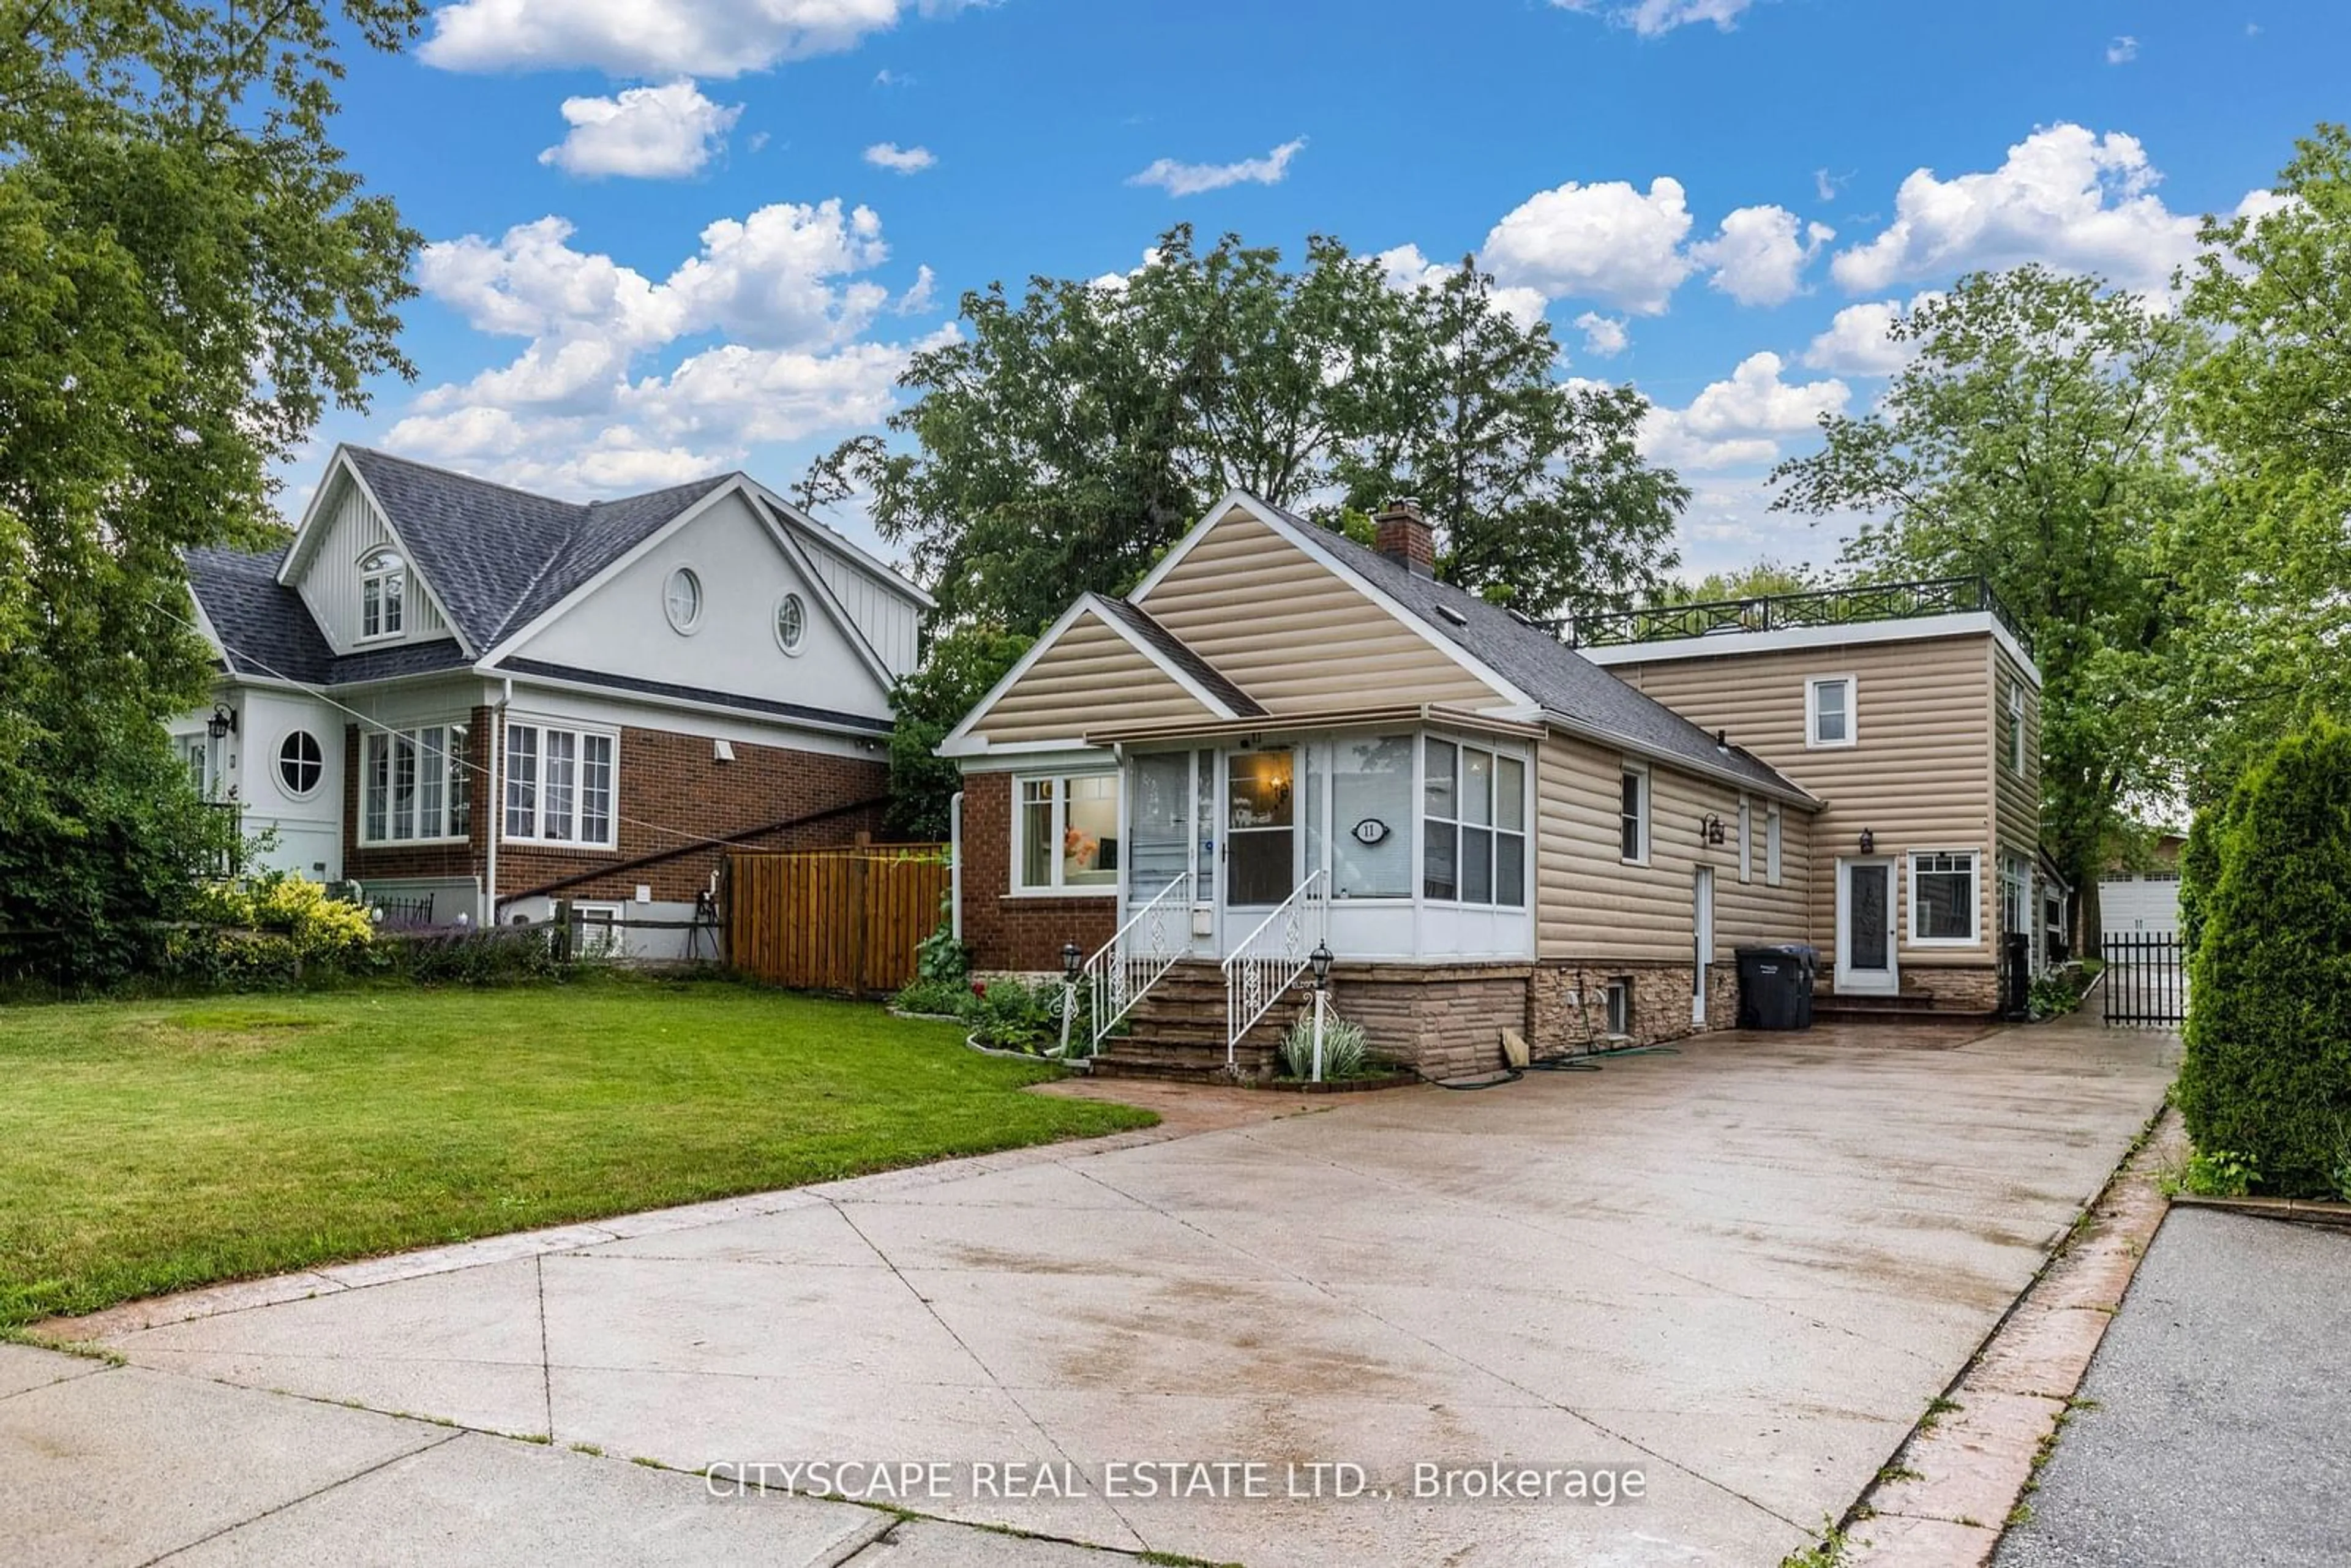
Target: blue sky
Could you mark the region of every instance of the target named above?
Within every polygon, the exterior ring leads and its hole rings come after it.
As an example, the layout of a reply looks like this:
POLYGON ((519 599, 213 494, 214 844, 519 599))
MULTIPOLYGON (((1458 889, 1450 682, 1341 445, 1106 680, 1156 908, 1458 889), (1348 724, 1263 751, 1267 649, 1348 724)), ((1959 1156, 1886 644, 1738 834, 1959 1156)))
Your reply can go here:
MULTIPOLYGON (((1471 0, 1249 5, 1190 0, 458 0, 435 10, 419 50, 353 61, 341 136, 357 167, 428 239, 404 340, 420 378, 381 387, 370 415, 331 419, 322 443, 350 438, 559 495, 617 494, 738 466, 780 487, 839 438, 880 425, 906 352, 950 329, 960 291, 1034 273, 1083 277, 1129 269, 1169 222, 1292 249, 1316 231, 1388 256, 1395 277, 1476 252, 1522 310, 1546 312, 1565 349, 1561 374, 1633 382, 1657 405, 1644 441, 1698 489, 1682 534, 1688 569, 1834 557, 1836 533, 1769 514, 1761 476, 1776 457, 1806 449, 1820 411, 1866 409, 1897 362, 1881 330, 1890 310, 1970 268, 2036 259, 2158 290, 2206 211, 2236 212, 2316 120, 2346 117, 2351 8, 2337 4, 1903 3, 1893 0, 1471 0)), ((297 507, 315 477, 317 456, 287 476, 297 507)))

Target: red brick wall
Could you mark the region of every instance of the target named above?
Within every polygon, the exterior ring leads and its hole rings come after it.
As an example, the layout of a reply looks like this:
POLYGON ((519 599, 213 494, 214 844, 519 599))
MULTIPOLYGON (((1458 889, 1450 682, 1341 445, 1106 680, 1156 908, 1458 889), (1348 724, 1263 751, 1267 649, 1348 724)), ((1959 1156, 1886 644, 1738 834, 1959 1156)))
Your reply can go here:
MULTIPOLYGON (((620 737, 617 848, 585 850, 500 842, 497 867, 498 897, 511 900, 549 883, 671 849, 684 852, 651 865, 619 870, 560 890, 562 897, 630 898, 639 884, 650 884, 655 900, 683 901, 707 888, 726 850, 693 841, 868 801, 878 802, 778 832, 739 841, 744 848, 804 848, 852 843, 860 832, 880 834, 888 767, 881 756, 849 758, 736 741, 734 761, 719 762, 708 737, 629 727, 620 737)), ((346 731, 345 841, 347 873, 358 879, 486 875, 487 836, 499 819, 502 803, 492 799, 488 782, 493 713, 476 707, 470 734, 475 786, 470 841, 444 846, 358 848, 360 756, 355 727, 346 731)))
POLYGON ((1099 895, 1061 898, 1009 897, 1012 776, 1006 773, 977 773, 965 776, 962 822, 962 874, 963 935, 976 970, 1060 972, 1063 944, 1072 941, 1089 954, 1110 939, 1116 930, 1116 899, 1099 895))

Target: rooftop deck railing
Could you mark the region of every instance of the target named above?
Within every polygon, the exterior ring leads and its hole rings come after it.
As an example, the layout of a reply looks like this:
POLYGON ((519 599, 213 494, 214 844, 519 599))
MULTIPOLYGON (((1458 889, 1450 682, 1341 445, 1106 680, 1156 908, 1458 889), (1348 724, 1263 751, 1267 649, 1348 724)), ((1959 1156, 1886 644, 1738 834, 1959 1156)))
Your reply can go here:
POLYGON ((1826 627, 1988 611, 2030 655, 2033 650, 2029 633, 1980 575, 1916 581, 1865 584, 1743 599, 1654 606, 1581 616, 1567 627, 1570 643, 1580 647, 1608 646, 1800 628, 1826 627))

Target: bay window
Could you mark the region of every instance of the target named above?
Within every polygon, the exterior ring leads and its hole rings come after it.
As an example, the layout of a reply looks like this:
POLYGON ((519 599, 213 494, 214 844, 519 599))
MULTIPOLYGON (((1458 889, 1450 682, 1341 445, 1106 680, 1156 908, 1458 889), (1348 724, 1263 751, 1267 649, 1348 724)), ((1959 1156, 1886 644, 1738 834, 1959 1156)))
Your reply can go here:
POLYGON ((1432 901, 1523 908, 1527 880, 1526 768, 1525 759, 1484 747, 1430 737, 1424 744, 1423 835, 1423 895, 1432 901))
POLYGON ((614 848, 617 738, 611 732, 509 721, 506 733, 505 836, 509 839, 604 848, 614 848))
POLYGON ((1974 851, 1954 852, 1915 852, 1909 856, 1910 882, 1911 941, 1924 945, 1969 946, 1978 943, 1978 857, 1974 851))
POLYGON ((1014 781, 1013 860, 1015 891, 1028 893, 1114 891, 1119 878, 1119 777, 1114 773, 1022 777, 1014 781))
POLYGON ((471 793, 467 748, 468 727, 463 724, 438 724, 367 734, 362 745, 360 841, 374 844, 465 838, 469 831, 471 793))

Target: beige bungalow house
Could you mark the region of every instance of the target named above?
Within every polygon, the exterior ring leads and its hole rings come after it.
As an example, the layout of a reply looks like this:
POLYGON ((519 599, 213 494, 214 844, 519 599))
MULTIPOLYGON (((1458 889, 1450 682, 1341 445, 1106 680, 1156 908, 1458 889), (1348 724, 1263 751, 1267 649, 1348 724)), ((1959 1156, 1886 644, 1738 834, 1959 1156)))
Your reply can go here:
MULTIPOLYGON (((1409 502, 1384 510, 1370 549, 1240 491, 1221 498, 1129 596, 1080 598, 940 746, 965 776, 957 816, 956 919, 980 972, 1059 973, 1072 948, 1103 1040, 1102 1071, 1265 1074, 1315 947, 1329 946, 1332 1006, 1366 1028, 1375 1051, 1438 1077, 1492 1069, 1511 1030, 1541 1055, 1673 1038, 1736 1022, 1735 947, 1785 940, 1838 948, 1844 847, 1823 839, 1821 821, 1847 821, 1852 809, 1807 779, 1801 717, 1754 708, 1713 724, 1644 688, 1683 662, 1732 694, 1754 683, 1737 659, 1660 660, 1627 680, 1545 627, 1435 579, 1432 531, 1409 502)), ((1888 1001, 1930 1008, 1943 998, 1898 980, 1888 1001)), ((1993 745, 1988 703, 1977 751, 1988 777, 1993 745)), ((1987 853, 1990 819, 1980 813, 1967 844, 1987 853)), ((1989 798, 1971 781, 1950 786, 1954 800, 1989 798)), ((1870 701, 1898 702, 1899 676, 1870 701)))

